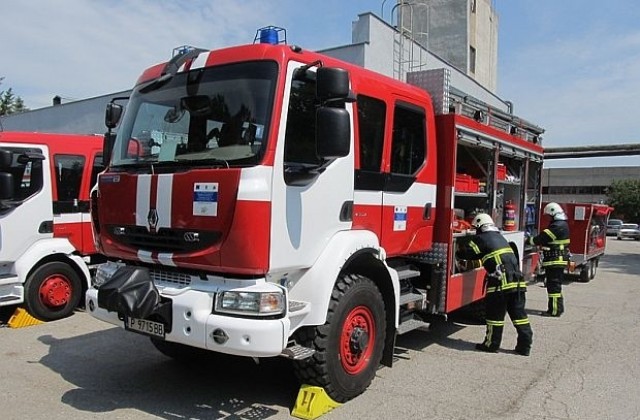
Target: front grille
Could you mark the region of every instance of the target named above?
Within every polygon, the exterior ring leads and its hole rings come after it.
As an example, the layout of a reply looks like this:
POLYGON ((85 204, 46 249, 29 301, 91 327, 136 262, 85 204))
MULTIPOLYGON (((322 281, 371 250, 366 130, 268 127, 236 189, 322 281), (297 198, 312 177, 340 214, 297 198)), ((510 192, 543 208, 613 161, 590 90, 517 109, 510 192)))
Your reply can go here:
POLYGON ((221 239, 221 233, 216 231, 198 231, 182 229, 159 228, 157 232, 150 232, 145 226, 117 225, 110 225, 108 229, 114 240, 126 246, 136 249, 140 249, 152 252, 165 253, 185 253, 198 251, 215 245, 221 239))
POLYGON ((188 287, 191 283, 191 276, 187 274, 178 272, 167 271, 161 270, 149 270, 149 273, 153 281, 156 285, 181 288, 188 287))

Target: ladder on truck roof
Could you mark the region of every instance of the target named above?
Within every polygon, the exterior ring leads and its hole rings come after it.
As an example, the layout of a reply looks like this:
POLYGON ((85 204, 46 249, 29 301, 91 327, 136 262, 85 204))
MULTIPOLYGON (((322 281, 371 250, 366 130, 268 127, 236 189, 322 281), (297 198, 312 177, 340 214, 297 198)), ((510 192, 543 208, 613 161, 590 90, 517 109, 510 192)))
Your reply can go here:
POLYGON ((453 113, 465 116, 504 132, 538 145, 541 141, 541 137, 544 129, 512 114, 501 110, 455 88, 450 84, 451 70, 447 68, 441 68, 407 73, 407 83, 417 86, 427 91, 432 98, 435 113, 439 115, 453 113))

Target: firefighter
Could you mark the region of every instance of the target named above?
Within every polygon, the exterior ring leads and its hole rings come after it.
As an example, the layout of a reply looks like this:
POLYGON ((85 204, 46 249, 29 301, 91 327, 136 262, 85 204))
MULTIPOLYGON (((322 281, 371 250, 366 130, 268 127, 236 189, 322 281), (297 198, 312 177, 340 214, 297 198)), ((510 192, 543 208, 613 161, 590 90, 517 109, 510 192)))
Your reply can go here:
POLYGON ((529 356, 532 343, 533 333, 528 317, 525 311, 526 295, 526 285, 523 274, 519 268, 519 262, 512 248, 501 234, 489 215, 481 213, 474 218, 472 224, 476 230, 476 235, 467 237, 460 241, 456 254, 458 258, 468 260, 480 260, 487 273, 485 279, 486 297, 485 295, 486 329, 485 341, 476 345, 476 349, 487 352, 497 353, 501 343, 504 326, 505 313, 508 313, 512 323, 516 329, 518 337, 515 352, 524 356, 529 356))
POLYGON ((542 316, 560 317, 564 311, 564 304, 562 292, 562 283, 564 279, 564 271, 570 259, 569 245, 570 241, 569 236, 570 233, 566 215, 560 205, 554 202, 546 204, 543 210, 543 214, 551 216, 551 224, 539 234, 528 239, 530 244, 542 247, 543 253, 543 260, 542 265, 545 272, 545 280, 548 298, 548 308, 546 312, 542 312, 542 316))

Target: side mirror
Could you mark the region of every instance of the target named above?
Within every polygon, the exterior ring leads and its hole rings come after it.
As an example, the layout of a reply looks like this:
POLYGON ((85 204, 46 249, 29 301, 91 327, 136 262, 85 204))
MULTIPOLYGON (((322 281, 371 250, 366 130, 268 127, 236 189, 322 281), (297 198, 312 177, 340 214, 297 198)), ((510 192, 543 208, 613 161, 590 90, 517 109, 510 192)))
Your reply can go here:
POLYGON ((122 115, 123 109, 122 105, 117 104, 112 102, 108 102, 106 107, 105 118, 105 124, 108 129, 114 129, 117 125, 122 115))
POLYGON ((14 185, 13 174, 5 172, 0 172, 0 200, 9 200, 13 198, 15 193, 14 189, 14 185))
POLYGON ((344 99, 349 97, 350 90, 349 87, 349 75, 347 71, 341 68, 319 67, 316 74, 316 96, 322 101, 337 99, 344 99))
POLYGON ((7 150, 0 149, 0 171, 8 170, 11 166, 12 165, 13 155, 11 151, 7 150))
POLYGON ((325 159, 332 159, 347 156, 350 150, 350 118, 349 114, 344 108, 320 107, 316 113, 316 152, 319 157, 325 159))

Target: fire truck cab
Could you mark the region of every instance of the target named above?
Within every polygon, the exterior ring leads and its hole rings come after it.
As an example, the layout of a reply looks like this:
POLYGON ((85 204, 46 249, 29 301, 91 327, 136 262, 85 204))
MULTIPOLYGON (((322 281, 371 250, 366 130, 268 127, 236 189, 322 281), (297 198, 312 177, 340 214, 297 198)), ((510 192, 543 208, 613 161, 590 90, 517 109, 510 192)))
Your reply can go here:
POLYGON ((55 320, 70 315, 77 306, 84 303, 83 296, 90 282, 89 265, 102 260, 96 255, 89 214, 89 192, 102 169, 102 136, 90 136, 17 132, 0 132, 0 306, 18 305, 23 304, 31 315, 43 321, 55 320))

